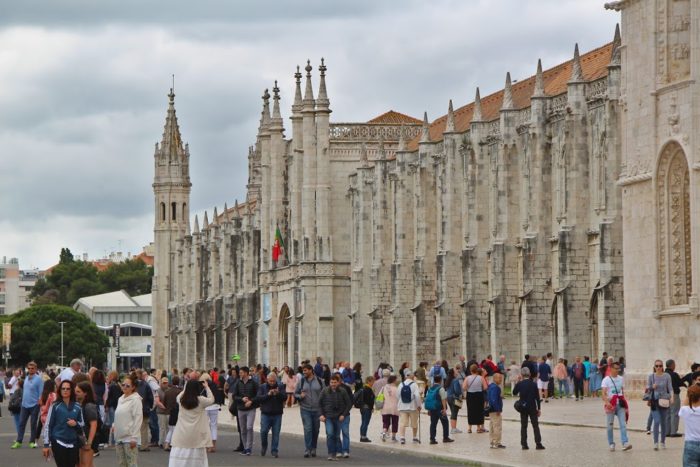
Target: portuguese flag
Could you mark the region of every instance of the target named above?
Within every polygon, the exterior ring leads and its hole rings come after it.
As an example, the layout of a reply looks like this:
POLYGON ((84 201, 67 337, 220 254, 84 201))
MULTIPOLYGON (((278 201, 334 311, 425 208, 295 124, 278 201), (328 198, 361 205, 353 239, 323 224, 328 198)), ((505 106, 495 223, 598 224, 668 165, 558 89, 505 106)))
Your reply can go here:
POLYGON ((278 225, 275 234, 274 245, 273 243, 272 254, 273 261, 278 262, 280 255, 284 254, 284 244, 280 230, 278 225))

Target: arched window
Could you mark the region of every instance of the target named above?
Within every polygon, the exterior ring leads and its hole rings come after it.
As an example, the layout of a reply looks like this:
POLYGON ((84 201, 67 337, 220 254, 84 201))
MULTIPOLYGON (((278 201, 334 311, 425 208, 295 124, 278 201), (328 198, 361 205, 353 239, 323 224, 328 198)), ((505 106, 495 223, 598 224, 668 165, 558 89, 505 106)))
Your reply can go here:
POLYGON ((658 255, 659 264, 658 271, 659 296, 664 308, 688 304, 688 300, 692 290, 692 277, 691 256, 689 172, 686 156, 678 143, 669 143, 664 149, 659 159, 656 181, 657 201, 658 255))
POLYGON ((165 203, 163 202, 160 203, 161 217, 161 221, 164 222, 166 221, 166 210, 165 203))
POLYGON ((174 221, 176 220, 176 212, 177 204, 174 202, 172 202, 171 205, 171 220, 174 221))

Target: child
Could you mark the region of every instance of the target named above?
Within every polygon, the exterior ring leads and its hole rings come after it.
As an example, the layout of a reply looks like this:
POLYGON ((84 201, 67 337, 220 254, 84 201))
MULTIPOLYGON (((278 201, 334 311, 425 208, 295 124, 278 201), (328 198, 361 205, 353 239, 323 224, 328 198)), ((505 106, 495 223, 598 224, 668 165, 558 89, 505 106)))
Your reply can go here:
POLYGON ((502 415, 503 407, 501 387, 500 387, 503 382, 503 375, 499 373, 493 374, 493 381, 489 385, 487 391, 490 410, 490 445, 491 449, 504 448, 506 447, 501 443, 502 429, 502 415))

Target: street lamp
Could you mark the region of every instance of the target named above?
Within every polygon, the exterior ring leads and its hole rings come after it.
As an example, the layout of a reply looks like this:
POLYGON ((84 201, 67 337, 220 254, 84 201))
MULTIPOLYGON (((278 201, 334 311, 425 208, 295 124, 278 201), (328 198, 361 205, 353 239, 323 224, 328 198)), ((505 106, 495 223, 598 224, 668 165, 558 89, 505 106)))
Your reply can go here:
POLYGON ((67 322, 59 322, 59 323, 61 327, 61 353, 60 357, 61 363, 61 367, 64 368, 64 324, 67 322))

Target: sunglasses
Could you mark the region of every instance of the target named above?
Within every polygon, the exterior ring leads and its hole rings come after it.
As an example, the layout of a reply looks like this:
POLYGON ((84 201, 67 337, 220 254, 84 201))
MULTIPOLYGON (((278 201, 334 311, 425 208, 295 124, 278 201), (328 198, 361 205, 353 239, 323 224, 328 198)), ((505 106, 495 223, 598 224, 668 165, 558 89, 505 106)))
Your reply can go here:
POLYGON ((655 368, 663 368, 663 365, 655 365, 655 368))
POLYGON ((124 388, 130 388, 133 387, 129 384, 123 383, 122 386, 124 388))

